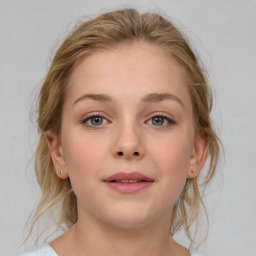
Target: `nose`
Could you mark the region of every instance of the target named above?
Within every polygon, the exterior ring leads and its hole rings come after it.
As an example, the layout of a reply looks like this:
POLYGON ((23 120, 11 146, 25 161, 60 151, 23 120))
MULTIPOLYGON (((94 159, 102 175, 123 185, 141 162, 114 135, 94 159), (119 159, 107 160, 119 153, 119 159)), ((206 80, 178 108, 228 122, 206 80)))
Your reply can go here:
POLYGON ((143 158, 145 154, 145 149, 142 142, 143 138, 138 129, 137 130, 135 126, 129 126, 125 125, 127 126, 119 127, 118 131, 115 131, 115 137, 113 150, 113 154, 115 158, 122 158, 128 160, 138 160, 143 158))

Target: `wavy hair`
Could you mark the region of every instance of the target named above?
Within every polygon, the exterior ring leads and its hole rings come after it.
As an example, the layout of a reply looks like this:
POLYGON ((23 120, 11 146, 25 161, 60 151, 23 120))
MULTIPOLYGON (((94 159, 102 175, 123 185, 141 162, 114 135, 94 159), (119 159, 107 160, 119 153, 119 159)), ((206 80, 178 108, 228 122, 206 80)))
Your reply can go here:
POLYGON ((68 229, 77 222, 78 215, 77 210, 77 199, 72 189, 69 178, 62 180, 57 177, 48 147, 45 132, 51 130, 59 134, 61 127, 63 104, 65 100, 69 77, 77 65, 87 56, 100 49, 110 49, 123 43, 131 43, 142 41, 153 44, 163 49, 165 53, 175 58, 185 69, 187 73, 189 91, 193 106, 195 128, 196 133, 204 137, 208 143, 207 157, 209 162, 208 168, 204 168, 203 175, 193 179, 188 179, 179 199, 175 205, 173 211, 170 230, 171 236, 183 226, 189 240, 193 241, 191 226, 198 218, 200 205, 204 206, 200 192, 200 185, 205 186, 209 183, 215 173, 220 151, 220 141, 213 128, 210 114, 212 106, 212 95, 204 74, 197 58, 184 36, 174 25, 171 21, 156 13, 140 13, 133 9, 127 8, 102 14, 98 17, 78 25, 73 29, 60 46, 57 51, 42 85, 38 102, 38 126, 40 134, 40 139, 37 147, 35 163, 36 176, 42 192, 42 197, 36 209, 32 222, 30 235, 34 225, 46 211, 57 212, 56 227, 64 226, 68 229))

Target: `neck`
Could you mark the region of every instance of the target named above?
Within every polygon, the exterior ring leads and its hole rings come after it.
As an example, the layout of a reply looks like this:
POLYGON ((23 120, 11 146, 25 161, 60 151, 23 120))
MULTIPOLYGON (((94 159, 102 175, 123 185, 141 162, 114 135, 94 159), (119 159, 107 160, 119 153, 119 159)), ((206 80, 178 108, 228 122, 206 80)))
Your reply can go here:
POLYGON ((81 245, 81 251, 86 252, 89 256, 102 255, 110 256, 119 255, 126 256, 145 255, 149 256, 154 255, 165 255, 164 251, 170 251, 171 241, 173 241, 169 238, 168 233, 163 234, 163 232, 161 229, 161 234, 157 232, 157 228, 150 227, 130 228, 121 228, 117 227, 113 228, 106 225, 98 227, 92 231, 86 224, 86 229, 82 229, 84 228, 78 222, 77 225, 74 229, 74 240, 81 245))

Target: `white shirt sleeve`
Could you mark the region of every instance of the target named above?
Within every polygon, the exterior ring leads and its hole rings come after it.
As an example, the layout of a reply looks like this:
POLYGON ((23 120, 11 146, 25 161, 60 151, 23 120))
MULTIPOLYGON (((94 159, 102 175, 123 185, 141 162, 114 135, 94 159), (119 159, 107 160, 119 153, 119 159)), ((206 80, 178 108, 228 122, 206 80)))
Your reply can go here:
POLYGON ((37 248, 28 252, 23 253, 23 254, 17 256, 58 256, 55 251, 54 251, 50 245, 46 244, 44 244, 44 245, 37 248))

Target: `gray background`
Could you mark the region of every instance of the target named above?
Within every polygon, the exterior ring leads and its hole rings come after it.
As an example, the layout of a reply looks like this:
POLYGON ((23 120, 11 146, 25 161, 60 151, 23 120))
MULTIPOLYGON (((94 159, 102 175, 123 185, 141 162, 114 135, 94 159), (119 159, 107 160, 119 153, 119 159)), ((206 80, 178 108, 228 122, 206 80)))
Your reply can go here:
POLYGON ((40 195, 33 172, 33 159, 37 135, 36 126, 34 121, 36 116, 31 109, 37 91, 49 65, 52 54, 55 50, 55 45, 72 27, 82 15, 94 15, 122 4, 128 4, 143 11, 161 9, 176 20, 178 25, 188 34, 193 44, 198 51, 207 69, 216 99, 213 112, 216 125, 224 144, 225 150, 225 160, 221 161, 216 179, 208 191, 206 197, 207 206, 209 211, 210 229, 208 237, 204 244, 198 250, 206 256, 256 256, 256 250, 256 222, 255 218, 256 206, 256 191, 255 187, 256 171, 256 137, 255 133, 256 117, 256 1, 250 0, 216 1, 196 0, 119 1, 112 0, 98 1, 46 0, 42 1, 30 0, 0 0, 0 160, 1 166, 0 193, 0 254, 4 256, 14 255, 30 245, 21 245, 28 229, 24 228, 29 215, 34 208, 40 195))

